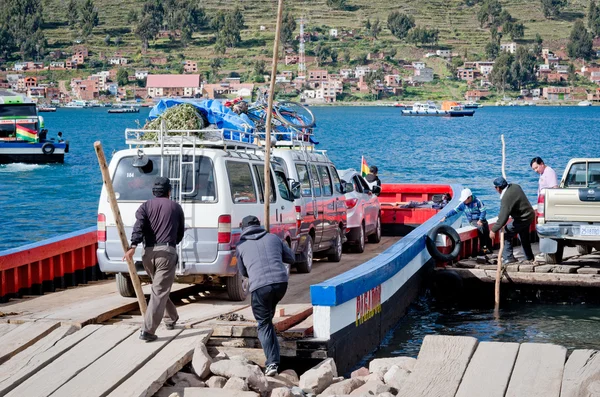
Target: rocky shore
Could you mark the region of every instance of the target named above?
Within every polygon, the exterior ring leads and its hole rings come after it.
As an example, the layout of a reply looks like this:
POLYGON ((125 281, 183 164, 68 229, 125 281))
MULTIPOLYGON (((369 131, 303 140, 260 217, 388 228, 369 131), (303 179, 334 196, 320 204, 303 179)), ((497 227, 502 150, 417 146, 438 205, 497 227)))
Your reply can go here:
POLYGON ((242 356, 228 356, 222 352, 214 358, 209 355, 206 346, 200 342, 195 348, 192 362, 170 378, 154 396, 163 397, 273 397, 365 396, 391 397, 396 395, 400 387, 415 366, 416 358, 400 357, 377 359, 371 361, 368 368, 363 367, 353 372, 348 380, 338 374, 334 360, 330 358, 326 359, 300 376, 293 370, 288 369, 273 377, 265 376, 260 366, 242 356))

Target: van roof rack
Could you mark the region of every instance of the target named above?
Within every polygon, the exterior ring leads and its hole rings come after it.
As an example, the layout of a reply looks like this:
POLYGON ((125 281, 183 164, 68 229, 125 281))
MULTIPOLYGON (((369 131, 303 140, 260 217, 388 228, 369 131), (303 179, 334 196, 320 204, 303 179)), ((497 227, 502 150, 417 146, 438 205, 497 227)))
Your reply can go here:
POLYGON ((125 141, 130 147, 134 146, 139 147, 151 146, 176 147, 198 147, 243 148, 258 149, 261 147, 255 143, 256 136, 253 132, 232 130, 233 129, 211 129, 189 130, 173 130, 161 129, 155 130, 133 129, 129 128, 125 130, 125 141))

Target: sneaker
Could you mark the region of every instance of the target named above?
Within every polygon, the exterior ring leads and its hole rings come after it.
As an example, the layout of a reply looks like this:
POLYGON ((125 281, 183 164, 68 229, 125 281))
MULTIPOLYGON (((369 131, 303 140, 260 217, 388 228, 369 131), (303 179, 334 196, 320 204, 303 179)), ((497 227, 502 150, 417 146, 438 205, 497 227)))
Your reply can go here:
POLYGON ((168 330, 172 330, 174 329, 176 324, 179 319, 179 317, 174 321, 169 323, 165 323, 165 328, 168 330))
POLYGON ((144 331, 141 331, 140 334, 139 339, 143 340, 147 342, 151 342, 157 340, 158 338, 158 336, 154 334, 149 333, 144 331))
POLYGON ((546 262, 546 255, 543 253, 539 253, 541 254, 536 255, 534 259, 535 262, 546 262))
POLYGON ((268 376, 272 377, 277 375, 278 373, 278 365, 276 364, 270 364, 266 367, 265 371, 265 375, 268 376))

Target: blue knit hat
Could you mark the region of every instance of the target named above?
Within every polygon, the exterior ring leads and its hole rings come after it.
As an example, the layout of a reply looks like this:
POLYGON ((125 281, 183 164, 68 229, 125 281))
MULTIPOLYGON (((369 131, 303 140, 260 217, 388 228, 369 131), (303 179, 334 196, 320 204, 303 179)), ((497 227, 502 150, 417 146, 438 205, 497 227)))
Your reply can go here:
POLYGON ((505 178, 503 177, 497 177, 493 182, 494 186, 499 188, 502 189, 506 188, 508 184, 505 178))

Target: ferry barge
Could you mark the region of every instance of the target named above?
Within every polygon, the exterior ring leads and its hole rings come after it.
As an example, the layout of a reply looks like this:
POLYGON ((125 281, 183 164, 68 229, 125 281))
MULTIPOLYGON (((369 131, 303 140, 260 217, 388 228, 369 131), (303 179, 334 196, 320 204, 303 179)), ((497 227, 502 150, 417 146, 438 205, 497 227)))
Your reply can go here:
POLYGON ((474 116, 475 110, 465 110, 465 108, 456 102, 444 102, 441 108, 437 106, 434 102, 430 101, 425 103, 415 102, 411 108, 402 110, 402 116, 421 116, 454 117, 474 116))
POLYGON ((39 164, 58 163, 63 163, 65 154, 69 152, 69 142, 58 142, 46 139, 43 118, 38 115, 38 110, 35 103, 10 91, 0 90, 0 164, 19 163, 39 164))

